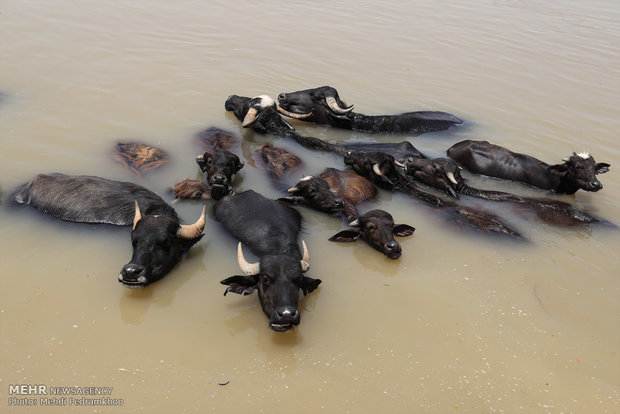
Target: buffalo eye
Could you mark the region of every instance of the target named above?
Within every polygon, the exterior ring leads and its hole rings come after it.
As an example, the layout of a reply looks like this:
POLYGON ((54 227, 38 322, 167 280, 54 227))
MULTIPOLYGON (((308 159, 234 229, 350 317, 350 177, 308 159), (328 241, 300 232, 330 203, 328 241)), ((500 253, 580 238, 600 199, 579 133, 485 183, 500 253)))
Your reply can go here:
POLYGON ((212 164, 213 166, 213 162, 212 158, 208 158, 207 161, 207 165, 211 166, 212 164))
POLYGON ((369 231, 374 231, 376 230, 376 226, 373 224, 371 223, 367 225, 366 228, 369 231))
POLYGON ((267 274, 261 274, 260 280, 264 287, 266 287, 273 283, 273 277, 267 274))

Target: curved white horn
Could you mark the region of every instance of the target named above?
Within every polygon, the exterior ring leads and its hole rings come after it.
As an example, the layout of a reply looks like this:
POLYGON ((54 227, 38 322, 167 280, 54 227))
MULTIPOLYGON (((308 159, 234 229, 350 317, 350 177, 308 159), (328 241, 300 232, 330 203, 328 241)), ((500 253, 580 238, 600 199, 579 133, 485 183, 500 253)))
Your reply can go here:
POLYGON ((302 272, 306 272, 310 267, 310 261, 309 252, 306 245, 304 240, 302 240, 303 254, 301 261, 302 272))
POLYGON ((283 108, 279 105, 277 105, 277 111, 282 114, 289 117, 296 119, 305 119, 313 115, 313 112, 306 113, 302 114, 296 113, 291 112, 283 108))
POLYGON ((373 165, 373 171, 374 171, 376 175, 381 176, 383 175, 379 167, 379 164, 377 163, 373 165))
POLYGON ((290 194, 291 193, 298 191, 298 188, 296 187, 292 187, 287 190, 290 194))
POLYGON ((454 176, 455 175, 451 172, 447 172, 449 173, 446 173, 447 178, 454 184, 457 185, 458 183, 454 176))
POLYGON ((246 275, 257 275, 260 271, 260 262, 250 263, 245 259, 243 253, 242 248, 242 244, 240 241, 238 244, 238 250, 237 254, 238 264, 242 272, 246 275))
POLYGON ((132 229, 135 229, 137 223, 141 218, 141 214, 137 200, 135 200, 135 212, 132 229))
POLYGON ((394 160, 394 164, 397 166, 402 168, 406 168, 406 166, 402 163, 397 160, 394 160))
POLYGON ((343 108, 338 105, 337 100, 333 97, 326 97, 325 99, 328 106, 332 111, 338 114, 345 114, 353 110, 353 105, 347 108, 343 108))
POLYGON ((246 114, 242 123, 243 128, 244 127, 248 127, 249 126, 256 121, 256 120, 258 112, 257 108, 251 107, 246 114))
POLYGON ((202 213, 198 220, 194 223, 190 225, 180 225, 176 235, 180 238, 185 239, 193 239, 199 236, 203 232, 205 225, 206 211, 206 207, 207 206, 203 205, 202 213))

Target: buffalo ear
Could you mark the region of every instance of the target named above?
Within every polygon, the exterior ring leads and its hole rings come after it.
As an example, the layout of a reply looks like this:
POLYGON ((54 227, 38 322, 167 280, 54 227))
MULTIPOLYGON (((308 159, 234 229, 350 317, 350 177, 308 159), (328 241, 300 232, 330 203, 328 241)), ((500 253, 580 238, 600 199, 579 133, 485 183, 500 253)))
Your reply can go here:
POLYGON ((180 243, 181 249, 185 251, 189 250, 192 246, 202 239, 204 235, 204 233, 203 233, 198 236, 194 238, 190 239, 185 239, 178 237, 176 239, 177 242, 180 243))
POLYGON ((227 278, 219 283, 228 286, 224 294, 225 295, 229 292, 235 293, 243 295, 248 295, 252 293, 255 289, 258 281, 258 275, 242 276, 244 275, 236 275, 227 278))
POLYGON ((360 234, 358 230, 343 230, 328 239, 329 241, 342 242, 352 242, 358 239, 360 234))
POLYGON ((548 167, 548 171, 553 174, 557 175, 562 176, 566 174, 568 168, 566 164, 556 164, 548 167))
POLYGON ((196 161, 201 171, 203 171, 206 169, 206 165, 205 156, 203 155, 202 157, 198 157, 197 156, 196 161))
POLYGON ((596 166, 595 174, 601 174, 605 173, 609 171, 610 164, 604 163, 597 163, 596 166))
POLYGON ((393 235, 395 236, 404 237, 409 236, 413 234, 415 230, 415 228, 406 224, 395 224, 393 228, 393 235))
POLYGON ((306 295, 316 289, 322 281, 319 279, 314 279, 306 276, 302 276, 302 286, 301 288, 304 295, 306 295))

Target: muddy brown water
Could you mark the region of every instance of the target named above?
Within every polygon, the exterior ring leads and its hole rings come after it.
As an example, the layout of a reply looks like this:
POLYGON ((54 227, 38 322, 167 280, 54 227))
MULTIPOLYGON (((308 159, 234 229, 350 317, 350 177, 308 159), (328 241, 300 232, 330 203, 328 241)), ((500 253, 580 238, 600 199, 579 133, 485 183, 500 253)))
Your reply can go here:
MULTIPOLYGON (((620 109, 620 9, 615 1, 453 2, 450 6, 424 0, 403 8, 403 2, 264 2, 240 5, 227 1, 3 2, 0 12, 0 179, 2 202, 0 206, 0 412, 159 412, 442 413, 614 413, 620 412, 620 232, 595 226, 568 228, 546 225, 506 205, 463 200, 493 210, 521 232, 530 242, 518 243, 457 232, 434 211, 405 196, 381 191, 375 205, 416 228, 414 236, 402 240, 403 257, 393 262, 361 243, 333 244, 326 239, 342 228, 339 220, 302 208, 304 235, 312 256, 309 276, 323 279, 321 287, 301 301, 302 323, 291 333, 270 332, 256 296, 223 295, 222 278, 238 273, 233 241, 210 215, 202 242, 164 279, 141 291, 128 290, 117 283, 118 270, 130 259, 129 229, 63 223, 27 208, 13 208, 6 200, 12 189, 41 171, 96 175, 141 183, 169 199, 167 189, 182 178, 197 177, 195 133, 214 125, 244 139, 243 156, 247 163, 235 182, 240 190, 252 188, 274 198, 281 193, 251 161, 251 151, 269 141, 302 157, 305 167, 291 176, 291 181, 329 166, 344 166, 339 158, 302 149, 293 142, 246 131, 223 107, 227 95, 270 95, 329 84, 360 112, 371 114, 440 109, 464 118, 466 125, 450 131, 413 137, 365 134, 293 123, 301 133, 335 141, 408 139, 426 154, 437 156, 462 139, 485 139, 554 163, 575 151, 589 151, 597 161, 612 164, 600 192, 553 197, 620 225, 620 109), (138 177, 113 158, 115 142, 133 139, 159 146, 170 155, 170 164, 138 177), (105 397, 124 403, 121 408, 103 405, 79 406, 68 398, 95 400, 94 395, 68 395, 62 407, 42 406, 40 398, 51 398, 52 387, 113 387, 105 397), (16 394, 15 384, 44 384, 48 395, 16 394), (37 407, 16 406, 26 398, 37 401, 37 407)), ((469 176, 471 185, 535 196, 550 195, 522 186, 469 176)), ((199 202, 175 204, 183 220, 192 221, 200 214, 199 202)))

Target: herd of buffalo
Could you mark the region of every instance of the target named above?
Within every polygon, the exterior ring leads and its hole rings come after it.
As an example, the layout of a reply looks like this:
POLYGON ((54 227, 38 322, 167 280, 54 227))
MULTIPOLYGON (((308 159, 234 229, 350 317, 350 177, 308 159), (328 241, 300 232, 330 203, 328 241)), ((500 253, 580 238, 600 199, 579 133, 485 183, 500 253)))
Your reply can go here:
MULTIPOLYGON (((548 164, 528 155, 517 153, 485 141, 464 140, 447 149, 447 158, 428 158, 408 141, 397 143, 348 142, 337 144, 298 134, 287 118, 369 133, 390 133, 414 136, 427 132, 446 130, 462 123, 459 118, 444 112, 422 111, 394 115, 372 116, 357 113, 342 101, 333 87, 324 87, 280 94, 276 101, 265 94, 254 98, 232 95, 225 101, 225 109, 232 112, 245 128, 280 138, 291 139, 306 148, 334 153, 341 157, 347 169, 331 168, 300 180, 274 201, 250 189, 236 194, 233 187, 235 175, 244 168, 244 161, 234 152, 240 140, 216 127, 203 132, 204 153, 195 158, 204 180, 183 179, 174 185, 175 199, 213 200, 215 218, 238 241, 238 263, 243 274, 229 277, 222 281, 228 292, 246 295, 256 290, 263 310, 269 319, 269 328, 279 332, 287 331, 300 322, 298 303, 300 290, 304 295, 314 291, 322 281, 305 275, 310 266, 310 254, 304 241, 298 242, 302 219, 300 213, 291 205, 302 205, 334 215, 341 215, 347 227, 330 238, 333 242, 362 240, 391 259, 398 259, 403 251, 393 236, 404 237, 413 234, 414 228, 406 224, 397 224, 388 212, 377 209, 358 214, 358 204, 375 199, 378 189, 404 193, 442 214, 454 225, 488 234, 522 239, 521 234, 488 210, 459 203, 461 195, 499 202, 514 203, 532 212, 543 222, 555 225, 609 223, 558 199, 526 197, 505 192, 471 188, 461 176, 461 168, 477 174, 524 183, 551 192, 573 195, 577 190, 598 191, 603 187, 595 175, 607 172, 610 164, 596 162, 588 153, 574 153, 557 164, 548 164), (259 259, 256 263, 247 262, 243 252, 245 246, 259 259)), ((14 191, 10 198, 16 203, 25 204, 66 221, 132 226, 131 237, 133 252, 130 262, 121 268, 118 280, 127 287, 143 287, 164 277, 204 235, 207 200, 199 218, 192 224, 182 224, 172 206, 155 193, 135 183, 114 181, 99 177, 40 174, 14 191)), ((138 144, 118 143, 116 156, 136 172, 164 165, 170 157, 161 149, 138 144)), ((295 154, 266 143, 253 156, 273 179, 282 179, 302 162, 295 154)))

